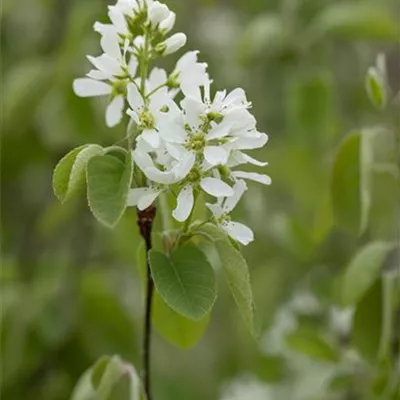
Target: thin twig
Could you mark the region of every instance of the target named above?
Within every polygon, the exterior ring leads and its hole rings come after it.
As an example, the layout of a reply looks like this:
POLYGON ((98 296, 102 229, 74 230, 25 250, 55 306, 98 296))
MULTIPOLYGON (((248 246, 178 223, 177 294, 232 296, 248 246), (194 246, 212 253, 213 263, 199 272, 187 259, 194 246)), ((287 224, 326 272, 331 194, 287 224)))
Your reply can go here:
POLYGON ((152 248, 152 240, 151 238, 153 222, 156 214, 156 209, 153 205, 145 210, 137 212, 138 218, 138 223, 141 235, 145 241, 146 249, 147 271, 147 284, 145 308, 144 328, 143 339, 142 358, 143 356, 143 371, 142 373, 143 385, 147 400, 151 400, 150 372, 151 334, 151 324, 152 302, 154 288, 154 284, 151 273, 149 261, 149 252, 152 248))

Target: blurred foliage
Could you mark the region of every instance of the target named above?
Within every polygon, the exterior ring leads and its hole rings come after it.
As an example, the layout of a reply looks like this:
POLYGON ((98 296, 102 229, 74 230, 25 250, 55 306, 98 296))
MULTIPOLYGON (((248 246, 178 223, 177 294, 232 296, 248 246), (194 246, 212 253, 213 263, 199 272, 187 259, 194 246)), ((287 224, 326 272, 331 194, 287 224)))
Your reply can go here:
MULTIPOLYGON (((219 296, 207 329, 208 319, 188 328, 186 319, 155 317, 155 326, 168 341, 186 348, 196 343, 204 329, 206 334, 192 350, 180 350, 154 334, 153 361, 154 398, 159 399, 305 399, 395 399, 400 387, 398 371, 400 321, 399 256, 400 197, 399 172, 400 4, 398 0, 247 0, 169 0, 168 5, 177 13, 178 29, 188 33, 190 49, 200 49, 216 82, 229 88, 243 86, 251 99, 260 130, 269 132, 271 141, 260 158, 269 159, 273 186, 265 189, 253 185, 238 214, 254 228, 257 240, 244 251, 251 271, 260 328, 263 334, 259 343, 251 338, 229 298, 229 289, 219 279, 219 296), (342 288, 351 286, 358 292, 345 311, 338 312, 343 305, 342 288), (367 254, 365 269, 356 263, 378 242, 389 248, 385 254, 367 254), (386 55, 385 73, 375 61, 378 52, 386 55), (300 291, 315 300, 310 301, 296 295, 300 291), (348 310, 350 323, 340 323, 348 310), (184 336, 179 324, 189 330, 184 336)), ((60 204, 51 191, 52 168, 72 147, 95 142, 108 147, 123 137, 123 125, 110 131, 104 125, 104 105, 101 101, 76 98, 72 91, 72 80, 86 71, 84 55, 99 53, 98 38, 91 28, 95 20, 106 20, 106 0, 4 0, 2 26, 2 71, 1 232, 2 257, 1 280, 1 392, 4 399, 69 399, 78 379, 100 356, 118 354, 139 369, 142 307, 142 287, 138 271, 137 252, 141 245, 134 210, 130 210, 112 231, 94 223, 83 197, 60 204)))

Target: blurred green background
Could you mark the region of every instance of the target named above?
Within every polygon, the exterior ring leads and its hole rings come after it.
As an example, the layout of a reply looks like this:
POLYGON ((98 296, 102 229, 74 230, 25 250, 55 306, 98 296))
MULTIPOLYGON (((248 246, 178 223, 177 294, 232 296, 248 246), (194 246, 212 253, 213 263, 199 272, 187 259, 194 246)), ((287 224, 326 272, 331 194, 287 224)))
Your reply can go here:
MULTIPOLYGON (((271 135, 269 145, 254 155, 270 163, 266 170, 273 180, 271 188, 252 185, 237 212, 239 218, 254 229, 257 241, 243 249, 250 268, 262 335, 258 343, 249 336, 221 278, 219 286, 219 298, 204 336, 195 347, 185 351, 163 340, 156 332, 153 337, 153 383, 155 400, 203 399, 246 400, 399 399, 393 359, 399 356, 396 333, 388 332, 389 357, 378 363, 374 356, 376 335, 380 335, 381 319, 373 320, 380 303, 372 287, 368 294, 358 342, 351 328, 351 309, 340 310, 340 277, 349 262, 361 247, 375 240, 399 242, 399 174, 400 2, 396 0, 355 1, 317 0, 171 0, 166 2, 177 14, 177 29, 188 34, 187 49, 199 49, 218 88, 243 86, 252 102, 259 129, 271 135), (345 153, 345 166, 335 175, 332 171, 343 140, 349 132, 372 132, 374 160, 379 160, 369 175, 367 208, 361 194, 351 201, 351 192, 361 190, 362 173, 358 173, 359 151, 345 153), (377 111, 369 100, 364 86, 366 73, 380 52, 386 53, 388 76, 388 104, 384 111, 377 111), (333 214, 332 203, 344 199, 345 206, 337 221, 333 214), (284 343, 283 336, 298 329, 308 332, 284 343)), ((106 21, 106 0, 3 0, 2 37, 1 264, 1 394, 5 400, 67 400, 80 375, 103 354, 118 354, 140 368, 142 287, 136 267, 139 239, 134 210, 129 210, 113 232, 99 225, 89 213, 84 196, 61 206, 51 189, 52 170, 60 158, 74 146, 88 143, 113 144, 123 137, 124 124, 110 131, 104 124, 104 104, 99 100, 77 98, 72 91, 72 80, 89 71, 85 54, 100 54, 99 36, 91 30, 95 20, 106 21)), ((392 321, 392 330, 400 332, 400 324, 392 321)), ((173 57, 164 66, 174 67, 173 57)))

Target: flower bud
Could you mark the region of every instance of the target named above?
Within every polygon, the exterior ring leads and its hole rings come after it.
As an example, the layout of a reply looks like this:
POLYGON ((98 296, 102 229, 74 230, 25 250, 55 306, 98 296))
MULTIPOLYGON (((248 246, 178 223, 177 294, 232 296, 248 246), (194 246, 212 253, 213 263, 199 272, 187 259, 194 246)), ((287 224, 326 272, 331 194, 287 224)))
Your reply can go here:
POLYGON ((160 22, 159 27, 160 31, 165 34, 171 31, 175 24, 176 16, 176 15, 174 12, 170 11, 168 16, 164 20, 160 22))
POLYGON ((170 37, 164 42, 156 46, 156 51, 165 56, 174 53, 186 44, 187 38, 185 34, 181 33, 176 33, 170 37))
POLYGON ((152 27, 156 27, 159 23, 166 19, 169 15, 169 10, 167 6, 157 1, 154 1, 149 7, 148 13, 148 17, 152 27))

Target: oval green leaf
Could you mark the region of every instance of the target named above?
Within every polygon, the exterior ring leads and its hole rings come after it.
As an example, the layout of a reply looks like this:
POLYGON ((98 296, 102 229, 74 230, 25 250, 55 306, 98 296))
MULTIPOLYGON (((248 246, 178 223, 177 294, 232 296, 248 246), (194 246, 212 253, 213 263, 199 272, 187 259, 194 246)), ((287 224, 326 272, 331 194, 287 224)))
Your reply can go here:
POLYGON ((149 253, 150 266, 156 289, 164 301, 174 310, 178 313, 194 321, 200 321, 205 315, 209 313, 216 299, 216 285, 214 272, 203 252, 191 243, 187 243, 173 252, 170 257, 161 252, 152 249, 149 253))
POLYGON ((227 235, 213 224, 209 223, 202 226, 197 232, 198 233, 205 236, 214 243, 220 259, 221 265, 224 271, 230 290, 240 312, 245 321, 248 328, 253 336, 257 336, 255 324, 255 311, 249 271, 246 261, 240 251, 235 248, 231 243, 227 235))
POLYGON ((128 192, 131 185, 132 177, 132 161, 131 154, 127 151, 125 163, 121 162, 119 159, 111 155, 94 156, 88 163, 87 168, 88 201, 91 210, 94 215, 100 222, 109 227, 115 226, 125 211, 128 192))
POLYGON ((365 358, 371 362, 376 361, 378 355, 382 332, 383 320, 383 301, 382 284, 381 279, 377 279, 365 294, 357 305, 353 319, 352 336, 352 342, 354 346, 365 358))
POLYGON ((335 159, 333 169, 333 174, 331 184, 331 190, 334 218, 337 225, 354 235, 359 235, 361 229, 362 217, 361 204, 362 200, 361 193, 361 136, 360 132, 356 132, 347 136, 340 147, 335 159))
POLYGON ((350 263, 344 274, 342 281, 342 297, 343 305, 346 306, 356 303, 370 288, 379 276, 385 260, 392 246, 388 243, 384 242, 372 242, 364 247, 358 252, 350 263))
POLYGON ((193 321, 177 313, 164 302, 160 296, 156 294, 153 300, 153 309, 152 318, 155 329, 166 341, 182 349, 188 349, 194 346, 200 339, 203 335, 208 325, 211 316, 207 313, 203 318, 198 321, 193 321))
POLYGON ((378 70, 374 67, 370 67, 367 72, 365 85, 368 96, 373 105, 377 108, 381 110, 386 106, 387 100, 387 93, 384 79, 378 70))
POLYGON ((78 147, 70 152, 59 162, 54 171, 53 178, 53 189, 57 198, 63 202, 67 201, 71 197, 83 187, 85 183, 85 176, 86 166, 89 160, 94 156, 102 153, 103 149, 100 145, 92 144, 78 147))

